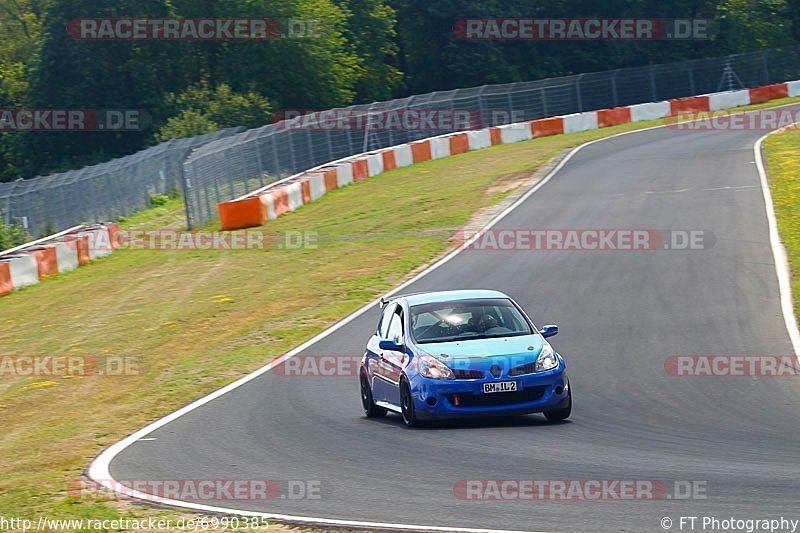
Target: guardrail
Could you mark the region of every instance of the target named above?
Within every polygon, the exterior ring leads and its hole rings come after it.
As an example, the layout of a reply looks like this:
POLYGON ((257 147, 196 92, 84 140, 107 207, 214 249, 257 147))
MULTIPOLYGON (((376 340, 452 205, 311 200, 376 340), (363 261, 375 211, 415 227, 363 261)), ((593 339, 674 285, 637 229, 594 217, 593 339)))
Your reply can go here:
POLYGON ((94 260, 108 255, 116 249, 119 226, 118 223, 79 225, 61 232, 5 251, 0 253, 0 297, 15 290, 32 285, 55 275, 73 270, 94 260))

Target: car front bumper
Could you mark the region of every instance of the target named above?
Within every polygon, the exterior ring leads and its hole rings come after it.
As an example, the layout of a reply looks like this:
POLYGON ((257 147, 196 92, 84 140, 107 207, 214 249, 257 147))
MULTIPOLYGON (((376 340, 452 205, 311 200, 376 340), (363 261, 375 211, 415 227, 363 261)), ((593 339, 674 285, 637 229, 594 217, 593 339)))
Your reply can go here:
POLYGON ((423 419, 516 415, 541 412, 567 407, 569 394, 569 380, 562 366, 554 370, 514 377, 504 377, 496 380, 485 379, 436 380, 419 377, 413 385, 411 390, 418 418, 423 419), (517 382, 517 392, 483 393, 483 383, 513 381, 517 382))

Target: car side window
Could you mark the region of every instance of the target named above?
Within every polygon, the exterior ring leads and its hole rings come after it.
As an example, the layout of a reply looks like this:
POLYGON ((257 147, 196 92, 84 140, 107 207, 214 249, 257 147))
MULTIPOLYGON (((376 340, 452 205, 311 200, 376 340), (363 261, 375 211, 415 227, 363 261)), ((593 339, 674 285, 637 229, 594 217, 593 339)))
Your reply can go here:
POLYGON ((377 334, 382 339, 387 339, 388 330, 390 321, 394 314, 396 308, 396 304, 390 302, 384 309, 378 329, 377 334))
POLYGON ((393 340, 399 344, 403 343, 403 324, 402 309, 398 308, 396 312, 392 316, 388 329, 387 336, 388 340, 393 340))

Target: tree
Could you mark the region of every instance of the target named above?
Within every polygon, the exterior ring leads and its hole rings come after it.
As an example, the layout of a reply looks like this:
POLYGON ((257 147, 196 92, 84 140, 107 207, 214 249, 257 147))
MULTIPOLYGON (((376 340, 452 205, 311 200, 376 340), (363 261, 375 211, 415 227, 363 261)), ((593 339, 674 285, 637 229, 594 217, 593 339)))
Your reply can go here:
POLYGON ((268 99, 253 91, 243 94, 233 92, 229 85, 223 83, 212 89, 205 80, 190 87, 185 91, 177 95, 173 94, 167 97, 167 102, 176 108, 177 113, 169 118, 156 135, 159 141, 208 133, 227 127, 237 126, 258 127, 271 122, 272 109, 268 99))
POLYGON ((280 27, 281 37, 266 41, 234 41, 223 43, 220 65, 220 76, 211 82, 226 81, 237 91, 254 90, 265 96, 279 108, 290 109, 328 108, 347 105, 354 101, 356 83, 365 76, 364 64, 348 44, 344 34, 347 15, 330 0, 222 0, 219 7, 226 16, 265 17, 275 20, 280 27), (300 27, 299 34, 291 35, 289 31, 293 27, 300 27))
POLYGON ((401 85, 402 73, 397 67, 397 57, 398 47, 396 41, 397 34, 395 28, 397 22, 395 10, 383 0, 338 0, 337 5, 348 15, 345 35, 356 55, 363 61, 364 75, 355 85, 355 101, 364 103, 391 99, 393 92, 401 85))

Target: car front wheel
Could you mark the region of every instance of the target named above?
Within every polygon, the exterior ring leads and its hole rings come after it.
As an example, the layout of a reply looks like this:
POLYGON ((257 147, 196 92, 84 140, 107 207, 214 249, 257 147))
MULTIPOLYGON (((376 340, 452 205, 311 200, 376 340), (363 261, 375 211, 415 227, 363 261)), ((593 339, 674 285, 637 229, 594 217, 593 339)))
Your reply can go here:
POLYGON ((548 421, 555 422, 562 421, 566 419, 571 415, 572 405, 572 389, 570 385, 568 397, 568 402, 566 406, 562 408, 548 411, 544 411, 544 415, 548 421))
POLYGON ((403 379, 400 386, 400 394, 402 418, 406 426, 413 427, 420 425, 416 415, 414 404, 409 385, 407 381, 403 379))

